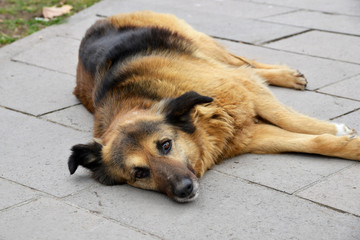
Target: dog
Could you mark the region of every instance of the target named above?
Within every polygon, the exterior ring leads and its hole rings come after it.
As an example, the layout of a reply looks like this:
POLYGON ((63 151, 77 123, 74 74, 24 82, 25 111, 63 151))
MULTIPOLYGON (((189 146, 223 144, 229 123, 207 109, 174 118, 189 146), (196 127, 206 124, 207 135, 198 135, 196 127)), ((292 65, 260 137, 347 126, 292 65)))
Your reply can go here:
POLYGON ((188 202, 196 199, 199 193, 199 179, 208 169, 226 159, 245 153, 268 154, 286 152, 299 152, 324 155, 360 161, 360 139, 354 130, 344 125, 322 121, 297 113, 280 103, 269 90, 267 84, 301 90, 305 89, 307 82, 303 74, 286 66, 264 64, 231 54, 212 38, 195 30, 185 22, 172 15, 144 11, 112 16, 98 21, 88 29, 80 45, 75 88, 74 93, 88 111, 94 114, 94 141, 87 144, 79 144, 72 147, 72 152, 68 162, 69 171, 72 175, 80 165, 90 170, 96 180, 106 185, 127 184, 139 188, 161 192, 178 202, 188 202))

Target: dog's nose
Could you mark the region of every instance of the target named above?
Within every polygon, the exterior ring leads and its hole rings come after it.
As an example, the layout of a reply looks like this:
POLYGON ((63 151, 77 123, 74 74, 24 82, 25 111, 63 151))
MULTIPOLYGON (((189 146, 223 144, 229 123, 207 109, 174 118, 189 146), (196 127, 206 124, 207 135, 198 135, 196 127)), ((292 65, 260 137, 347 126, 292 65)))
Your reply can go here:
POLYGON ((182 179, 176 183, 174 190, 175 197, 176 196, 180 198, 185 198, 189 196, 193 191, 193 181, 189 178, 184 178, 182 179))

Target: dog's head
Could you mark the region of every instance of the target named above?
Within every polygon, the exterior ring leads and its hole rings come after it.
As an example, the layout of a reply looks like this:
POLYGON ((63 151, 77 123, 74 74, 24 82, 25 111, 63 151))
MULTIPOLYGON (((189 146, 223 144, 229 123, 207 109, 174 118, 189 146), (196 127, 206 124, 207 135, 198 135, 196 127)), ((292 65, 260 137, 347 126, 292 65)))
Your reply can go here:
POLYGON ((194 92, 188 92, 177 98, 164 100, 156 106, 156 110, 148 111, 138 111, 117 119, 112 128, 106 134, 106 140, 96 140, 89 144, 81 144, 73 146, 71 155, 68 162, 70 173, 73 174, 80 165, 92 171, 95 178, 101 183, 109 185, 126 183, 135 187, 163 192, 176 201, 183 202, 194 200, 198 194, 199 185, 197 177, 192 165, 200 155, 199 148, 191 137, 195 130, 191 114, 192 109, 198 104, 208 103, 212 101, 210 97, 202 96, 194 92))

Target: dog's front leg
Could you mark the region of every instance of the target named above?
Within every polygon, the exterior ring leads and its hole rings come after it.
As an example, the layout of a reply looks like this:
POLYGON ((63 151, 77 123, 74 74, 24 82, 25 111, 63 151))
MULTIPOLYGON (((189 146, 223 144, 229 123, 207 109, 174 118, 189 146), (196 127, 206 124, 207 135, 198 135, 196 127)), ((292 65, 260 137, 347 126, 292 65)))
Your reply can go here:
POLYGON ((307 83, 307 81, 303 74, 302 74, 298 71, 285 66, 281 67, 283 68, 263 69, 255 69, 256 73, 266 80, 266 82, 270 84, 271 85, 283 87, 291 88, 299 90, 305 90, 307 83))
POLYGON ((296 133, 291 132, 269 124, 255 124, 253 131, 253 136, 250 143, 247 147, 245 152, 266 154, 286 152, 298 152, 318 154, 360 161, 360 137, 355 135, 340 136, 336 136, 329 134, 316 135, 296 133))

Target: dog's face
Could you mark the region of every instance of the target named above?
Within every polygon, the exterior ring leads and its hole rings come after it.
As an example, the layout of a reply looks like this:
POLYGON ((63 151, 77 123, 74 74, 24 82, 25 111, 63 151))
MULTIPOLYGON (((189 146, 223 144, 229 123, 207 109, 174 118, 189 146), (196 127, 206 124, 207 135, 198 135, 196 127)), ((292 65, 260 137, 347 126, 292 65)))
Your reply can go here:
POLYGON ((170 99, 159 104, 157 111, 152 114, 147 111, 134 112, 123 118, 115 120, 112 127, 106 134, 103 140, 98 140, 86 145, 80 144, 72 148, 73 152, 69 159, 69 168, 71 175, 75 172, 78 166, 81 165, 91 170, 98 181, 109 185, 126 183, 135 187, 163 192, 176 201, 183 202, 194 200, 198 196, 199 185, 197 177, 192 165, 191 159, 197 159, 200 155, 198 147, 195 142, 191 140, 191 135, 195 130, 190 114, 195 105, 211 102, 211 98, 199 95, 193 91, 174 99, 170 99))

